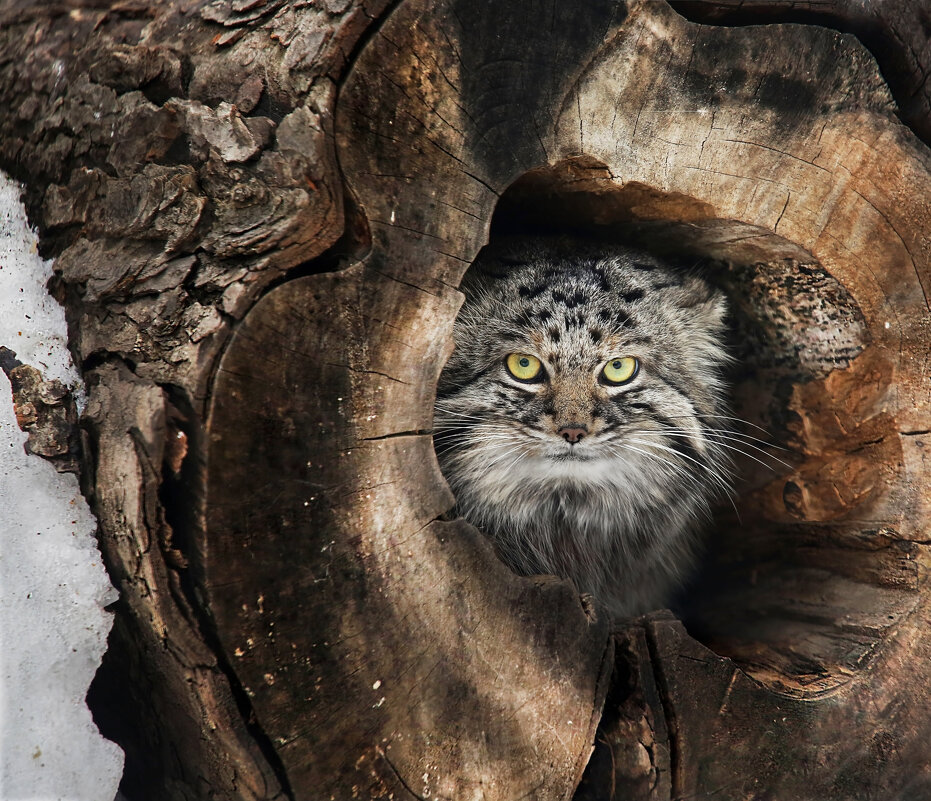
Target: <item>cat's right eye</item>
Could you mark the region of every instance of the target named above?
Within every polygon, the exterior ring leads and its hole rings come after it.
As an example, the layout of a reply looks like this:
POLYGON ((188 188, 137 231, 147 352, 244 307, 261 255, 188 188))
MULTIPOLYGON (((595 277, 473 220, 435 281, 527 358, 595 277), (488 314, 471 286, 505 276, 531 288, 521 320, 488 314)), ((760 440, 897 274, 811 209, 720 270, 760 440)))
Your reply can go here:
POLYGON ((542 364, 539 359, 529 354, 515 353, 510 353, 505 360, 505 366, 512 377, 520 381, 529 382, 538 381, 542 376, 542 364))
POLYGON ((639 361, 634 357, 618 357, 611 360, 604 365, 602 372, 602 376, 606 383, 613 385, 618 385, 626 383, 632 380, 637 374, 639 370, 639 361))

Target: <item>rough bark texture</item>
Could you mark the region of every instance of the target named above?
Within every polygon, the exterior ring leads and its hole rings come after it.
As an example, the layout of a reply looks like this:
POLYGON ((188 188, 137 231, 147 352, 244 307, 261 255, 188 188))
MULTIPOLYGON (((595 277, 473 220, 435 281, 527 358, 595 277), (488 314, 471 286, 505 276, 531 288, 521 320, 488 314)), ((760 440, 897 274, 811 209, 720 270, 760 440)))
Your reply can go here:
POLYGON ((90 696, 99 725, 127 751, 125 791, 132 798, 188 798, 267 799, 287 796, 287 778, 212 630, 210 615, 199 600, 194 577, 199 547, 204 399, 217 357, 233 325, 269 284, 330 246, 342 233, 342 187, 337 175, 331 133, 336 82, 364 31, 384 12, 384 2, 334 2, 324 4, 271 2, 81 3, 5 3, 0 10, 0 164, 25 183, 27 207, 60 279, 55 288, 67 308, 76 362, 83 367, 90 395, 82 423, 85 442, 85 487, 100 521, 101 548, 121 597, 110 651, 90 696))
MULTIPOLYGON (((121 598, 109 655, 90 696, 99 724, 128 751, 124 791, 131 799, 570 798, 601 730, 578 798, 890 799, 931 797, 928 553, 931 343, 931 155, 900 118, 928 141, 928 29, 906 24, 911 4, 817 3, 818 15, 872 45, 897 104, 868 51, 852 36, 813 26, 718 27, 691 22, 659 2, 425 2, 189 1, 161 5, 5 2, 0 15, 0 165, 27 183, 27 205, 54 266, 90 397, 81 421, 83 483, 100 521, 101 547, 121 598), (448 350, 459 280, 491 233, 544 227, 635 240, 676 258, 705 260, 734 306, 734 409, 783 447, 742 463, 737 509, 717 516, 703 573, 673 615, 657 612, 610 635, 600 615, 563 582, 510 576, 474 529, 445 515, 453 502, 436 466, 429 437, 434 383, 448 350)), ((39 452, 65 463, 76 453, 68 400, 7 358, 0 365, 18 380, 17 406, 39 452)), ((731 17, 729 3, 677 3, 694 20, 773 21, 817 4, 746 3, 731 17)))

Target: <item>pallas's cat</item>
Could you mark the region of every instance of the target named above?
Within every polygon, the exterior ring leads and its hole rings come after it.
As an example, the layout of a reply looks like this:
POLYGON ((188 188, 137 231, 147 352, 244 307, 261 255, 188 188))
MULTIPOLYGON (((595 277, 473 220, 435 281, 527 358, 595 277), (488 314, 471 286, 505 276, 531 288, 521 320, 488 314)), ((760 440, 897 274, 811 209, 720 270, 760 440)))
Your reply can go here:
POLYGON ((580 592, 592 594, 614 619, 664 606, 692 563, 698 525, 715 498, 729 487, 725 446, 722 368, 728 358, 722 344, 726 309, 723 296, 697 275, 674 269, 645 252, 619 246, 602 246, 562 240, 510 239, 484 250, 462 284, 466 299, 454 326, 455 349, 440 378, 435 411, 435 444, 441 467, 457 499, 458 512, 492 538, 502 559, 520 574, 547 573, 572 580, 580 592))

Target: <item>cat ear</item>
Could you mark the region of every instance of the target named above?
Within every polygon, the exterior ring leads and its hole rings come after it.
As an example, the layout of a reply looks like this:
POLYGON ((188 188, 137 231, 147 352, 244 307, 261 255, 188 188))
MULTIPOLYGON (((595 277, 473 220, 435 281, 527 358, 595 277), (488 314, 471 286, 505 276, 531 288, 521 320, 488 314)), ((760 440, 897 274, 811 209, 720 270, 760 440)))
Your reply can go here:
POLYGON ((696 314, 696 321, 708 330, 721 333, 725 327, 725 322, 728 312, 728 304, 724 294, 701 279, 693 276, 686 281, 685 287, 688 292, 684 305, 693 309, 696 314))
POLYGON ((724 294, 714 289, 711 297, 700 304, 700 313, 703 323, 719 332, 724 330, 725 322, 728 312, 728 305, 724 294))

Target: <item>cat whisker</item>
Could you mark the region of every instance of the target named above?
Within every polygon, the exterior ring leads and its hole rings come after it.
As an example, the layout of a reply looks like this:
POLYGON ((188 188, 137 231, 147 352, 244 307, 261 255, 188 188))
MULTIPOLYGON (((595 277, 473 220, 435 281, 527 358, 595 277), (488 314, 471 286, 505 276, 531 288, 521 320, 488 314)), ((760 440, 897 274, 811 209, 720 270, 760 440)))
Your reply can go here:
POLYGON ((702 433, 717 435, 724 435, 750 443, 757 443, 768 448, 788 453, 792 450, 779 445, 773 442, 739 432, 727 429, 710 429, 702 433))
POLYGON ((453 423, 448 425, 435 425, 433 430, 437 433, 441 433, 450 431, 497 432, 502 432, 517 433, 519 429, 512 424, 497 423, 486 420, 480 420, 476 422, 470 421, 453 423))
MULTIPOLYGON (((701 463, 697 463, 720 489, 734 510, 736 516, 740 521, 740 514, 736 504, 736 493, 727 480, 701 463)), ((679 476, 693 486, 701 486, 681 465, 676 465, 658 456, 630 446, 626 442, 621 445, 649 457, 654 458, 675 470, 679 476)), ((704 515, 709 522, 711 521, 710 507, 705 499, 703 503, 704 515)), ((687 459, 684 454, 670 448, 663 448, 687 459)), ((647 442, 642 444, 655 447, 656 443, 647 442)))
MULTIPOLYGON (((697 488, 701 486, 697 480, 684 465, 677 464, 656 454, 633 446, 625 442, 621 444, 621 447, 644 456, 668 468, 682 480, 690 486, 697 488)), ((729 490, 725 490, 725 494, 732 506, 733 506, 739 517, 734 500, 729 490)), ((706 517, 710 520, 710 508, 704 499, 702 503, 706 517)))
POLYGON ((707 475, 725 492, 729 494, 734 492, 726 478, 717 471, 713 470, 706 464, 674 448, 657 443, 653 441, 645 440, 628 439, 624 442, 632 442, 649 447, 655 447, 667 452, 674 454, 680 458, 685 459, 695 464, 707 475))
POLYGON ((519 439, 521 433, 510 427, 495 427, 475 425, 469 426, 457 426, 452 428, 435 431, 433 435, 434 439, 438 439, 461 438, 465 440, 489 437, 519 439))
MULTIPOLYGON (((716 441, 713 446, 725 449, 734 453, 737 453, 755 462, 768 470, 775 472, 776 468, 741 448, 723 441, 716 441)), ((794 466, 766 452, 759 448, 754 448, 765 456, 791 471, 795 469, 794 466)))
POLYGON ((458 443, 467 447, 471 445, 494 445, 500 447, 513 444, 520 445, 526 444, 522 437, 497 434, 487 434, 481 435, 467 436, 458 443))
POLYGON ((435 415, 434 423, 442 423, 446 421, 476 421, 488 424, 488 416, 483 417, 464 413, 454 413, 441 411, 440 413, 435 415))
POLYGON ((438 439, 458 437, 465 439, 485 437, 489 436, 502 437, 518 438, 518 432, 506 428, 494 429, 487 427, 474 426, 469 428, 460 427, 445 429, 437 431, 433 434, 434 439, 438 439))
MULTIPOLYGON (((749 459, 770 471, 776 472, 776 467, 757 457, 740 447, 728 443, 724 441, 716 441, 712 444, 718 448, 722 448, 733 453, 739 454, 749 459)), ((788 470, 792 471, 796 468, 791 464, 759 448, 754 448, 762 454, 762 455, 788 470)))
MULTIPOLYGON (((684 479, 697 486, 698 484, 688 467, 665 458, 660 455, 628 444, 632 441, 642 445, 650 446, 656 443, 634 440, 625 440, 624 442, 616 443, 616 445, 638 453, 662 464, 669 468, 684 479)), ((679 455, 679 452, 669 448, 663 448, 679 455)))
MULTIPOLYGON (((774 469, 740 447, 728 443, 733 442, 762 454, 790 470, 794 469, 793 465, 769 453, 765 449, 739 439, 719 431, 705 431, 701 432, 703 437, 708 438, 716 447, 722 447, 745 456, 770 469, 774 469)), ((672 429, 666 428, 659 431, 663 433, 668 433, 688 435, 693 435, 694 431, 683 429, 672 429)))
POLYGON ((520 443, 520 439, 512 438, 503 439, 499 438, 488 437, 481 439, 471 439, 460 441, 454 440, 436 443, 442 452, 454 447, 473 454, 481 450, 488 450, 494 448, 511 450, 510 446, 520 443))
POLYGON ((672 415, 666 419, 700 418, 707 419, 723 419, 741 423, 757 429, 765 434, 769 435, 769 432, 763 427, 740 417, 728 415, 705 413, 698 413, 697 412, 687 415, 672 415))
POLYGON ((438 410, 445 413, 457 416, 462 416, 477 417, 476 415, 466 412, 461 409, 437 399, 434 405, 435 410, 438 410))
POLYGON ((707 429, 708 432, 725 434, 750 441, 759 443, 778 450, 788 451, 789 449, 779 445, 770 439, 765 439, 730 428, 723 427, 721 428, 711 428, 707 429))
POLYGON ((516 457, 508 464, 504 467, 505 471, 511 471, 522 459, 526 457, 528 451, 520 451, 516 457))
MULTIPOLYGON (((476 435, 490 434, 502 436, 517 436, 521 433, 512 426, 471 425, 467 426, 458 426, 454 429, 449 429, 450 434, 454 431, 476 435)), ((445 431, 440 433, 447 433, 445 431)))
MULTIPOLYGON (((777 470, 774 466, 750 453, 748 449, 753 450, 776 463, 789 470, 794 470, 794 466, 761 448, 739 440, 734 444, 726 439, 709 437, 707 432, 703 432, 703 436, 708 437, 710 447, 723 449, 743 456, 772 471, 777 470)), ((692 432, 678 432, 667 430, 671 433, 687 434, 692 432)))

